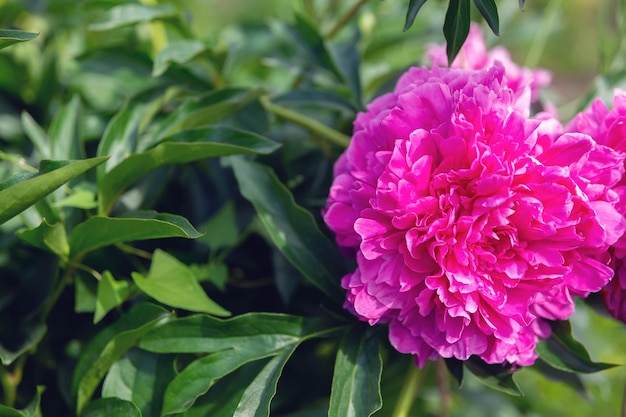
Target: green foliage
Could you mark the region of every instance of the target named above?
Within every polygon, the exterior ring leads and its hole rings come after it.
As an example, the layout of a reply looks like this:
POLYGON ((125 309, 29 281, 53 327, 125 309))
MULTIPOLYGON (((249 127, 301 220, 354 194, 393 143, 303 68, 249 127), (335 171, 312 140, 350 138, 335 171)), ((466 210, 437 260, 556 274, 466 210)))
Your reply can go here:
MULTIPOLYGON (((245 17, 227 23, 221 6, 211 8, 199 0, 162 1, 28 2, 0 1, 0 25, 28 30, 0 30, 0 282, 0 416, 204 416, 229 417, 306 416, 392 416, 395 402, 408 401, 416 415, 444 413, 436 400, 448 381, 428 368, 421 371, 420 392, 398 395, 412 361, 389 346, 383 325, 371 329, 344 311, 341 278, 355 266, 341 254, 319 218, 332 178, 332 164, 349 142, 353 119, 372 97, 387 92, 401 70, 414 62, 429 41, 439 41, 442 24, 451 61, 465 40, 470 22, 470 0, 428 3, 421 1, 354 2, 355 6, 331 1, 275 2, 274 16, 258 17, 258 7, 269 7, 272 2, 248 2, 245 7, 227 6, 245 17)), ((576 394, 593 397, 594 382, 586 374, 606 369, 625 359, 619 352, 595 362, 567 323, 554 323, 552 337, 539 344, 539 363, 528 372, 478 361, 445 361, 461 389, 454 397, 453 415, 467 415, 470 396, 497 400, 502 409, 533 412, 538 405, 484 390, 478 381, 511 395, 528 394, 551 377, 576 394)), ((496 35, 501 21, 494 0, 474 0, 476 9, 496 35)), ((608 91, 625 77, 613 67, 598 83, 598 90, 608 91)), ((621 58, 617 44, 605 51, 614 61, 621 58)))

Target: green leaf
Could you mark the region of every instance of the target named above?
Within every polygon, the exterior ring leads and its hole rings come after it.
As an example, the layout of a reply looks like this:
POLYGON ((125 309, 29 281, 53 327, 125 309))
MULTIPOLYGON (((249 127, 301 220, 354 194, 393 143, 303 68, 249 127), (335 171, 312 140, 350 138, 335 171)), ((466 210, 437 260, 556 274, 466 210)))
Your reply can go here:
POLYGON ((68 243, 64 224, 60 222, 50 225, 45 218, 38 227, 31 229, 23 229, 17 232, 16 235, 30 244, 44 250, 50 251, 65 260, 69 254, 69 245, 68 243))
POLYGON ((226 128, 204 128, 195 130, 181 132, 172 136, 168 140, 145 152, 133 154, 121 162, 103 177, 99 185, 99 200, 100 214, 106 214, 111 210, 116 198, 138 179, 147 173, 158 168, 169 165, 186 163, 212 157, 218 157, 236 154, 268 154, 276 150, 280 145, 261 136, 248 132, 226 128))
POLYGON ((618 366, 613 364, 593 362, 584 346, 572 337, 570 321, 551 321, 552 332, 549 338, 541 340, 536 349, 537 354, 547 363, 556 369, 567 372, 592 373, 618 366))
POLYGON ((59 200, 54 203, 54 207, 60 208, 65 207, 71 207, 78 208, 86 210, 97 208, 96 193, 92 189, 84 186, 76 185, 72 190, 71 194, 66 197, 59 200))
POLYGON ((354 101, 359 108, 363 108, 361 84, 360 76, 361 58, 357 45, 359 41, 359 33, 357 30, 353 35, 351 39, 332 45, 329 51, 333 59, 341 80, 347 85, 354 101))
POLYGON ((281 105, 291 106, 295 105, 316 106, 321 108, 338 110, 350 114, 355 114, 357 110, 353 103, 341 95, 327 91, 323 91, 302 89, 300 90, 293 90, 272 98, 272 102, 281 105))
POLYGON ((382 359, 380 351, 380 341, 369 328, 365 332, 361 326, 353 326, 345 335, 338 349, 334 370, 328 417, 369 417, 382 407, 382 399, 380 389, 380 384, 382 372, 382 359))
POLYGON ((277 385, 283 369, 295 350, 295 346, 292 348, 285 348, 277 355, 269 361, 257 376, 245 390, 240 400, 233 417, 268 417, 270 414, 270 405, 272 400, 276 393, 277 385))
POLYGON ((234 371, 247 363, 276 354, 274 350, 265 351, 247 343, 244 345, 213 353, 194 361, 176 376, 168 386, 164 396, 163 415, 169 415, 185 411, 191 407, 198 397, 206 393, 218 379, 234 371))
POLYGON ((289 28, 294 37, 307 52, 311 63, 315 63, 320 67, 329 71, 339 79, 342 79, 342 76, 335 64, 326 46, 325 40, 313 25, 302 15, 296 13, 295 18, 295 25, 289 28))
POLYGON ((152 74, 153 76, 157 77, 165 73, 165 72, 172 63, 184 64, 196 57, 198 55, 206 50, 206 46, 201 42, 197 40, 182 40, 180 41, 175 41, 170 43, 164 48, 158 52, 155 58, 152 74))
POLYGON ((464 361, 464 365, 485 385, 495 390, 514 396, 522 396, 523 394, 513 377, 515 372, 508 367, 500 365, 488 364, 475 356, 471 356, 468 360, 464 361))
POLYGON ((324 323, 319 320, 291 315, 268 313, 249 313, 225 320, 206 315, 199 315, 178 319, 157 328, 143 337, 139 345, 143 349, 159 353, 205 353, 237 348, 247 344, 262 351, 278 351, 301 340, 306 336, 325 329, 324 323))
POLYGON ((33 347, 38 345, 43 338, 47 331, 47 326, 43 323, 38 323, 35 325, 31 326, 23 332, 27 334, 26 338, 20 346, 13 350, 9 350, 0 344, 0 359, 3 365, 7 366, 13 363, 18 358, 28 351, 33 347))
POLYGON ((82 417, 142 417, 142 413, 136 405, 129 401, 117 398, 100 398, 88 405, 79 416, 82 417))
POLYGON ((88 29, 94 31, 106 31, 129 25, 135 24, 141 22, 147 22, 152 20, 173 17, 177 15, 175 8, 170 5, 153 6, 138 4, 123 4, 110 9, 96 22, 90 25, 88 29))
POLYGON ((0 225, 18 214, 38 201, 71 179, 76 177, 102 163, 108 158, 100 157, 77 161, 74 161, 63 167, 18 183, 0 191, 0 225))
POLYGON ((97 292, 96 304, 93 322, 97 323, 112 309, 122 304, 122 303, 130 293, 130 285, 128 281, 116 281, 110 271, 104 271, 98 283, 97 292))
POLYGON ((196 279, 193 271, 186 265, 164 251, 157 249, 154 254, 151 266, 147 276, 133 272, 132 277, 136 285, 149 296, 162 303, 175 308, 179 308, 189 311, 200 312, 220 316, 230 316, 229 312, 210 299, 196 279))
POLYGON ((235 206, 232 200, 223 205, 223 207, 198 229, 205 234, 197 240, 206 245, 211 249, 212 253, 224 248, 229 248, 233 246, 239 241, 240 233, 236 220, 235 213, 235 206))
POLYGON ((476 6, 487 23, 495 35, 499 35, 499 20, 497 6, 494 0, 473 0, 476 6))
POLYGON ((38 33, 27 32, 18 30, 12 30, 0 29, 0 50, 16 43, 32 40, 38 36, 38 33))
POLYGON ((97 286, 96 281, 93 276, 89 275, 89 276, 78 273, 74 278, 75 283, 74 288, 75 292, 74 305, 74 311, 78 313, 91 313, 95 312, 97 296, 97 286))
POLYGON ((170 314, 162 308, 149 304, 144 303, 135 306, 115 323, 102 331, 92 338, 79 360, 74 372, 72 384, 72 392, 77 396, 77 408, 78 414, 84 409, 92 395, 111 366, 129 349, 135 345, 140 338, 156 326, 165 322, 170 318, 170 314))
MULTIPOLYGON (((293 350, 303 341, 309 338, 336 331, 336 328, 325 328, 323 321, 294 316, 277 314, 251 313, 223 321, 203 314, 176 320, 156 329, 145 336, 140 343, 141 348, 154 352, 211 353, 193 362, 176 376, 167 388, 163 409, 163 414, 170 414, 187 410, 197 398, 207 392, 216 380, 232 372, 245 364, 255 360, 284 353, 284 349, 293 350)), ((270 392, 261 396, 265 398, 271 397, 270 392)))
POLYGON ((470 0, 450 0, 446 14, 443 28, 444 36, 447 42, 446 47, 446 52, 448 59, 448 64, 451 65, 464 43, 468 35, 470 26, 470 0))
MULTIPOLYGON (((174 112, 164 122, 161 134, 157 136, 159 142, 163 140, 171 140, 170 137, 184 131, 190 131, 193 129, 209 127, 216 122, 231 116, 261 96, 264 92, 259 89, 254 90, 238 88, 227 88, 214 91, 197 100, 190 101, 182 105, 174 112)), ((188 141, 182 136, 174 136, 184 142, 188 141)))
POLYGON ((51 123, 48 133, 50 140, 50 152, 53 159, 60 160, 72 160, 82 158, 81 145, 81 104, 79 96, 75 94, 68 103, 62 106, 55 116, 51 123))
POLYGON ((109 155, 109 160, 104 164, 97 168, 97 178, 99 184, 105 174, 122 161, 135 150, 137 138, 137 132, 139 124, 145 110, 143 106, 131 106, 128 102, 111 118, 98 145, 97 156, 109 155))
POLYGON ((134 217, 116 218, 101 216, 94 216, 76 226, 72 231, 69 238, 72 258, 96 249, 117 243, 162 238, 172 238, 176 237, 194 239, 202 235, 183 217, 171 214, 143 211, 134 213, 134 217))
POLYGON ((41 126, 34 120, 30 114, 24 111, 21 116, 22 127, 25 133, 31 141, 42 159, 52 159, 50 145, 50 140, 47 134, 41 126))
POLYGON ((161 417, 161 401, 168 383, 175 377, 175 371, 174 358, 169 355, 159 355, 139 349, 131 349, 125 356, 112 365, 103 382, 102 397, 114 397, 134 403, 141 411, 143 417, 161 417))
POLYGON ((428 0, 410 0, 406 16, 405 23, 403 30, 405 32, 412 26, 417 15, 419 11, 424 4, 428 0))
POLYGON ((29 404, 23 409, 19 410, 0 404, 0 417, 39 417, 42 415, 40 410, 41 396, 45 390, 45 386, 37 386, 35 395, 29 404))
POLYGON ((253 204, 262 222, 275 245, 285 256, 304 276, 309 282, 317 287, 330 297, 336 300, 342 300, 343 296, 338 284, 344 273, 341 267, 343 260, 335 248, 319 230, 311 213, 296 204, 290 192, 278 179, 270 168, 246 160, 242 158, 231 158, 232 165, 242 195, 253 204))

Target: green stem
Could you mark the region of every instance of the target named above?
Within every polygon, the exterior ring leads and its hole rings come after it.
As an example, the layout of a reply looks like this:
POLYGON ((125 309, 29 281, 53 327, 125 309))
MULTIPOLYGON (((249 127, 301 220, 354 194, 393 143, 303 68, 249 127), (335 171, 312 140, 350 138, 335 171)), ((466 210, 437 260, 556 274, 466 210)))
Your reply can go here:
POLYGON ((526 59, 525 66, 532 68, 537 67, 546 45, 550 34, 550 30, 554 25, 559 11, 562 7, 563 0, 553 0, 547 4, 543 19, 530 47, 526 59))
POLYGON ((421 384, 424 370, 420 370, 416 365, 411 364, 400 393, 392 416, 395 417, 406 417, 408 416, 415 399, 416 394, 421 384))
POLYGON ((348 146, 351 138, 315 120, 282 106, 273 103, 265 96, 260 99, 265 109, 279 117, 303 127, 310 131, 323 137, 334 144, 344 147, 348 146))
POLYGON ((3 400, 4 404, 10 407, 14 407, 17 397, 17 390, 20 383, 21 383, 26 355, 26 353, 19 357, 16 361, 12 371, 10 371, 4 366, 0 366, 0 385, 2 386, 3 394, 3 400))
POLYGON ((350 8, 336 23, 327 33, 326 36, 327 39, 331 39, 336 36, 343 27, 352 20, 352 19, 360 9, 369 0, 360 0, 350 8))

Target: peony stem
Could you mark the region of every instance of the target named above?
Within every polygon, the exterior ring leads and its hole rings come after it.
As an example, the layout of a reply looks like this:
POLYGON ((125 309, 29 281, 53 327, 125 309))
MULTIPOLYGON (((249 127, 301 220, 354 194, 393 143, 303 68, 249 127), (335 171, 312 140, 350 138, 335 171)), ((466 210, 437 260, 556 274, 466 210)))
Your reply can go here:
POLYGON ((409 369, 400 393, 392 416, 395 417, 406 417, 408 416, 415 399, 416 394, 421 384, 423 376, 422 374, 426 370, 420 370, 416 365, 412 364, 409 369))
POLYGON ((326 38, 330 39, 336 36, 343 27, 353 18, 363 5, 367 3, 368 0, 360 0, 355 4, 338 20, 333 28, 326 33, 326 38))
POLYGON ((310 131, 319 135, 325 138, 329 141, 345 148, 350 144, 350 137, 319 122, 285 107, 273 103, 266 97, 261 97, 261 102, 265 109, 279 117, 303 127, 310 131))

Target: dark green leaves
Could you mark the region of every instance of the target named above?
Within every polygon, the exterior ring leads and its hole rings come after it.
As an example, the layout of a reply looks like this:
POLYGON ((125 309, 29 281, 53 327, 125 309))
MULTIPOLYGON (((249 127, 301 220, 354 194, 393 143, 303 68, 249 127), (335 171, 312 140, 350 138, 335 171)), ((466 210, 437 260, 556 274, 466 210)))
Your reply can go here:
MULTIPOLYGON (((448 64, 451 65, 464 43, 468 35, 471 21, 470 6, 470 0, 450 0, 446 14, 443 28, 444 36, 447 42, 446 49, 448 60, 448 64)), ((475 5, 495 35, 499 35, 499 17, 495 0, 474 0, 475 5)), ((407 31, 412 25, 418 13, 427 0, 409 0, 409 4, 405 20, 404 31, 407 31)), ((520 9, 523 5, 523 1, 520 1, 520 9)))
POLYGON ((275 245, 284 255, 303 275, 310 282, 335 300, 340 300, 342 296, 338 284, 343 274, 341 266, 342 260, 337 251, 319 230, 311 214, 296 204, 289 190, 283 185, 269 168, 241 158, 232 158, 231 161, 242 195, 254 205, 260 219, 275 245))
POLYGON ((198 397, 206 393, 218 380, 248 363, 269 357, 275 357, 260 372, 244 392, 235 415, 246 416, 267 416, 267 411, 283 366, 300 343, 310 338, 333 332, 334 328, 326 329, 320 321, 279 314, 248 314, 228 320, 221 320, 202 315, 194 316, 173 321, 155 329, 144 337, 140 345, 144 349, 156 352, 189 353, 204 352, 209 354, 193 361, 175 377, 166 389, 163 408, 163 414, 167 415, 185 411, 191 407, 198 397))
POLYGON ((17 183, 0 191, 0 225, 32 205, 71 179, 76 177, 102 163, 108 158, 106 157, 99 157, 78 161, 74 161, 57 169, 51 171, 17 183))
POLYGON ((493 389, 515 396, 519 396, 524 395, 514 379, 514 372, 511 367, 497 364, 488 364, 477 357, 473 356, 464 362, 465 366, 475 375, 478 377, 481 382, 493 389))
POLYGON ((614 367, 614 364, 602 363, 593 362, 584 346, 572 337, 570 321, 555 321, 550 323, 552 328, 552 332, 549 338, 541 341, 538 345, 536 350, 540 357, 549 365, 559 370, 569 372, 592 373, 614 367))
POLYGON ((108 213, 112 207, 116 198, 129 186, 143 175, 160 167, 175 164, 181 164, 211 157, 217 157, 236 154, 263 154, 270 153, 277 149, 279 145, 259 135, 235 129, 213 127, 181 132, 171 137, 166 141, 147 151, 133 154, 106 173, 99 184, 99 205, 101 214, 108 213))
POLYGON ((16 43, 27 41, 36 38, 39 34, 17 30, 4 30, 0 29, 0 50, 16 43))
POLYGON ((329 417, 357 417, 361 416, 368 417, 381 408, 382 402, 380 391, 380 381, 382 370, 382 360, 380 354, 380 341, 372 331, 365 331, 359 326, 353 326, 345 335, 339 347, 335 364, 331 393, 329 412, 329 417))
POLYGON ((444 23, 443 30, 446 41, 446 52, 448 59, 448 64, 451 65, 464 43, 469 32, 470 24, 470 0, 450 0, 444 23))
POLYGON ((474 3, 485 20, 495 35, 499 35, 499 20, 497 8, 495 0, 474 0, 474 3))
POLYGON ((403 30, 403 31, 407 31, 412 25, 420 9, 425 3, 428 0, 410 0, 405 20, 405 24, 403 30))
POLYGON ((112 365, 116 361, 129 349, 136 344, 140 338, 160 322, 167 320, 169 316, 168 312, 156 306, 148 304, 140 304, 133 308, 114 324, 100 332, 91 342, 81 356, 73 377, 72 389, 77 398, 77 408, 79 412, 84 408, 104 376, 112 365))
POLYGON ((100 216, 95 216, 78 225, 72 232, 69 238, 72 257, 106 246, 118 243, 141 240, 176 237, 189 238, 196 238, 202 235, 184 218, 172 214, 149 212, 136 212, 135 217, 115 218, 100 216))

